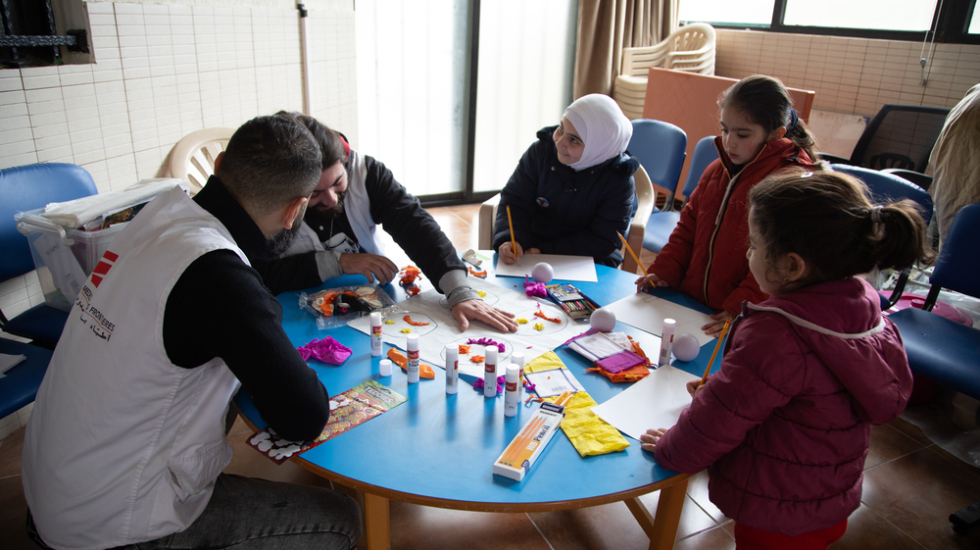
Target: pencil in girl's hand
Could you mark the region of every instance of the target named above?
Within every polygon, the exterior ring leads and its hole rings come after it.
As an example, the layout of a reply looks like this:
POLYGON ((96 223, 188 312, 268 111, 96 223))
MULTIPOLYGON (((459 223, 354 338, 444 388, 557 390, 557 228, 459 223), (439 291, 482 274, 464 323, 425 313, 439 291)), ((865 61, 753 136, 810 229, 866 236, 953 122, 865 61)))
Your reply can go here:
POLYGON ((510 206, 506 204, 506 209, 507 213, 509 228, 511 236, 512 248, 512 252, 515 256, 517 255, 516 248, 516 242, 514 232, 513 224, 511 214, 510 206))
POLYGON ((639 266, 645 275, 649 275, 649 274, 636 255, 626 240, 623 235, 617 232, 617 234, 625 246, 627 250, 639 266))
POLYGON ((727 319, 718 338, 718 341, 710 359, 700 383, 699 386, 705 384, 707 380, 711 367, 719 350, 721 345, 724 340, 731 323, 731 319, 727 319))

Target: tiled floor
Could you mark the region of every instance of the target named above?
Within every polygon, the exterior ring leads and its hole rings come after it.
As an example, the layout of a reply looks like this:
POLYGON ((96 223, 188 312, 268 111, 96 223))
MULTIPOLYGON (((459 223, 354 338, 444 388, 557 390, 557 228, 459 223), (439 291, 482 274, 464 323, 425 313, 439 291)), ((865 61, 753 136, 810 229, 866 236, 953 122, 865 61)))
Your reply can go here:
MULTIPOLYGON (((872 442, 866 465, 862 506, 851 515, 846 536, 832 548, 836 550, 980 549, 980 527, 966 536, 954 534, 946 518, 950 513, 980 498, 980 469, 968 465, 930 442, 918 428, 901 419, 872 430, 872 442)), ((648 548, 649 541, 622 502, 584 510, 523 514, 496 514, 448 510, 391 502, 392 548, 399 550, 418 549, 548 549, 555 550, 648 548)), ((690 482, 675 548, 686 550, 732 550, 735 546, 731 533, 732 525, 707 499, 707 478, 702 472, 690 482)), ((0 443, 0 547, 9 550, 32 549, 23 530, 26 508, 20 481, 21 449, 24 429, 19 429, 0 443)), ((276 466, 245 446, 248 429, 239 419, 229 437, 235 448, 234 459, 226 471, 261 478, 325 485, 329 483, 291 462, 276 466)), ((458 249, 476 248, 476 205, 430 209, 458 249)), ((658 495, 654 493, 641 498, 653 513, 656 508, 658 495)))

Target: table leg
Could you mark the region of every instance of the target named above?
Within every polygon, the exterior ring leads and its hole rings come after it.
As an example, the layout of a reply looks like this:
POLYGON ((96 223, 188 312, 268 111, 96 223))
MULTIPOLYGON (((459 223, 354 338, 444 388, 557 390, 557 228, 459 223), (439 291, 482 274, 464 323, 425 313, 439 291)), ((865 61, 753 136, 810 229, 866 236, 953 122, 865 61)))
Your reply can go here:
POLYGON ((650 550, 669 549, 673 547, 685 498, 688 480, 684 480, 661 490, 656 517, 654 517, 638 498, 631 498, 624 501, 626 505, 650 539, 650 550))
POLYGON ((364 507, 365 539, 368 550, 390 550, 390 530, 389 503, 388 499, 364 492, 364 507))

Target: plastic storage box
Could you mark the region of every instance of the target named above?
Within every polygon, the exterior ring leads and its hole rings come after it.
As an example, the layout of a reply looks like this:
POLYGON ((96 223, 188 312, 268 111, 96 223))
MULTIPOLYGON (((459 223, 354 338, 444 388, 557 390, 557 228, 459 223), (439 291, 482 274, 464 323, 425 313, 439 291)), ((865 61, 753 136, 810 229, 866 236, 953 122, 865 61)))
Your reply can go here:
POLYGON ((78 229, 67 229, 40 216, 44 209, 39 209, 15 215, 18 229, 28 239, 46 304, 64 311, 70 310, 80 289, 114 238, 128 223, 121 223, 97 231, 85 231, 78 229))

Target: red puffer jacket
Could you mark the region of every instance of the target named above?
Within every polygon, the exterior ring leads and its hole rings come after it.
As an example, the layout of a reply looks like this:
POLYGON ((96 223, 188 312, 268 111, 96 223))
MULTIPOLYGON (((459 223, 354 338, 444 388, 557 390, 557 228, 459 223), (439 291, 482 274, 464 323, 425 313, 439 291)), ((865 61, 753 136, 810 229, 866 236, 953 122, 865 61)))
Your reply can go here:
POLYGON ((735 316, 739 313, 742 302, 759 303, 767 297, 750 273, 746 254, 748 246, 748 194, 752 187, 770 174, 796 166, 812 170, 814 165, 805 152, 796 147, 789 139, 783 138, 768 142, 753 161, 745 165, 737 175, 732 178, 733 168, 719 136, 714 142, 721 158, 709 165, 680 215, 680 219, 669 240, 648 270, 665 280, 671 288, 684 292, 716 311, 725 310, 735 316))
POLYGON ((735 323, 719 373, 713 375, 672 428, 657 443, 655 458, 662 467, 691 474, 709 466, 709 498, 724 514, 747 526, 791 536, 827 528, 847 518, 860 504, 862 472, 870 441, 870 426, 889 422, 903 411, 912 390, 912 377, 900 335, 893 323, 881 314, 878 293, 861 278, 816 284, 791 294, 774 297, 758 305, 746 304, 744 316, 735 323))

